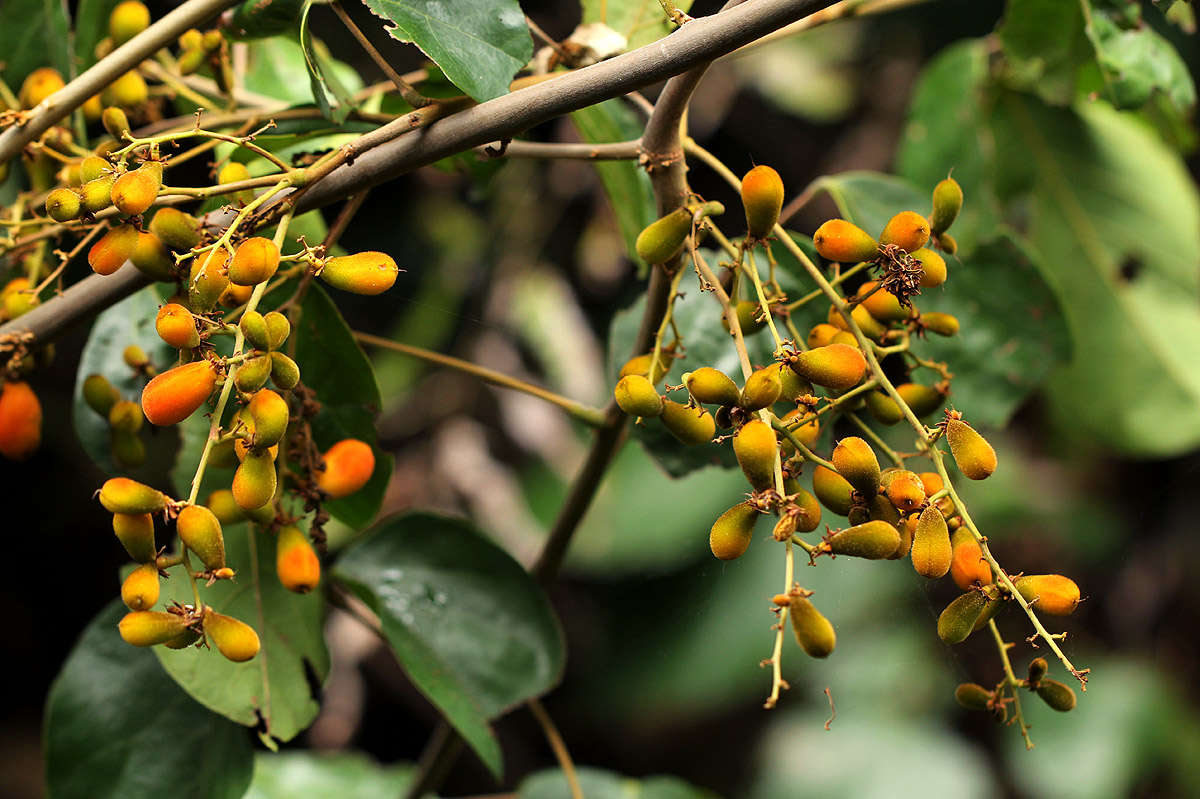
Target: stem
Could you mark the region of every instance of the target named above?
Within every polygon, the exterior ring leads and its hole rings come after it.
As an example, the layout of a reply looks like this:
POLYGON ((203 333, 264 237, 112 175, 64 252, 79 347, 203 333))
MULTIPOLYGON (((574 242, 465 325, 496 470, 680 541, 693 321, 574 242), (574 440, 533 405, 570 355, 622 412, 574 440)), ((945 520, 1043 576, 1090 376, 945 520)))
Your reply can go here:
POLYGON ((988 620, 988 626, 996 644, 1006 677, 1004 685, 1008 687, 1014 702, 1014 717, 1017 722, 1027 750, 1032 750, 1034 745, 1029 735, 1027 726, 1024 720, 1020 700, 1017 689, 1022 685, 1022 681, 1016 679, 1007 650, 1013 645, 1004 642, 994 620, 988 620))
POLYGON ((521 392, 538 398, 560 407, 572 417, 593 427, 604 427, 606 417, 603 411, 582 404, 541 387, 496 371, 450 356, 354 330, 353 335, 360 342, 417 358, 426 362, 448 367, 477 377, 488 383, 521 392))
POLYGON ((513 140, 505 144, 501 142, 493 142, 477 148, 475 152, 485 157, 534 158, 583 160, 636 160, 641 152, 641 139, 627 141, 606 143, 540 142, 513 140))
POLYGON ((420 108, 430 104, 435 101, 423 95, 404 79, 390 64, 374 46, 359 27, 342 7, 340 2, 335 2, 330 5, 335 13, 376 65, 384 72, 396 87, 403 99, 414 108, 420 108))
MULTIPOLYGON (((778 627, 771 659, 772 667, 772 687, 770 695, 764 703, 764 709, 772 709, 776 706, 781 688, 788 686, 781 676, 782 662, 782 649, 789 609, 785 607, 780 610, 778 618, 778 627)), ((794 579, 794 556, 792 548, 793 539, 788 539, 785 543, 785 583, 783 593, 787 593, 791 590, 794 579)))
POLYGON ((881 436, 852 411, 844 411, 843 416, 851 421, 881 452, 899 468, 904 468, 904 459, 883 440, 881 436))
MULTIPOLYGON (((822 289, 817 289, 792 302, 784 307, 789 313, 795 310, 813 300, 823 295, 822 289)), ((868 263, 862 262, 844 271, 835 279, 830 281, 830 285, 835 286, 840 284, 850 277, 869 267, 868 263)))
POLYGON ((573 762, 565 743, 551 718, 538 699, 531 699, 527 704, 531 712, 541 727, 560 765, 571 792, 572 799, 585 799, 580 786, 573 762))

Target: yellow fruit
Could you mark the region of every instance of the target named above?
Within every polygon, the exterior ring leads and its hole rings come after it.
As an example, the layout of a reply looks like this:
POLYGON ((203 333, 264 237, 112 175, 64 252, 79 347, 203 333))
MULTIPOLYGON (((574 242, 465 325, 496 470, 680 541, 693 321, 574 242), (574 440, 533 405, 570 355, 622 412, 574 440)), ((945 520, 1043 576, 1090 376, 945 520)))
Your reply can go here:
POLYGON ((399 271, 396 263, 389 255, 379 252, 362 252, 353 255, 327 259, 319 275, 323 281, 336 288, 360 295, 377 295, 392 287, 396 280, 399 271))
POLYGON ((109 423, 113 430, 136 434, 142 427, 143 417, 141 410, 137 403, 125 400, 121 400, 114 404, 109 414, 109 423))
POLYGON ((141 371, 149 368, 151 364, 148 356, 140 346, 136 345, 129 345, 123 349, 122 355, 124 362, 132 369, 136 371, 141 371))
POLYGON ((807 337, 806 342, 810 350, 828 345, 840 330, 832 324, 823 322, 816 325, 811 329, 807 337))
POLYGON ((664 399, 663 411, 660 417, 665 427, 684 445, 697 445, 709 443, 716 434, 716 424, 711 414, 703 408, 692 407, 664 399))
POLYGON ((145 563, 134 569, 125 579, 122 584, 121 591, 122 600, 131 610, 138 611, 148 610, 157 602, 160 592, 159 573, 156 565, 152 563, 145 563))
POLYGON ((813 388, 810 383, 799 376, 784 362, 774 364, 772 368, 778 372, 780 384, 780 394, 777 401, 792 403, 805 396, 813 394, 813 388))
POLYGON ((833 450, 831 460, 840 475, 856 489, 869 498, 874 496, 879 490, 881 469, 874 451, 864 439, 857 437, 848 437, 841 440, 833 450))
POLYGON ((269 452, 260 452, 250 451, 236 470, 232 485, 232 490, 235 500, 240 507, 246 510, 261 508, 270 502, 276 492, 276 473, 274 461, 269 452))
POLYGON ((798 353, 789 360, 792 369, 799 375, 810 382, 839 391, 848 389, 858 384, 862 379, 866 371, 866 360, 860 350, 843 344, 830 344, 830 345, 798 353))
POLYGON ((892 398, 882 391, 873 390, 866 393, 864 400, 867 409, 876 420, 887 425, 894 425, 903 419, 903 414, 899 406, 892 398))
POLYGON ((75 219, 79 214, 82 208, 80 195, 70 188, 60 188, 50 192, 47 196, 45 203, 46 214, 56 221, 62 223, 75 219))
MULTIPOLYGON (((24 79, 19 91, 19 99, 23 108, 30 109, 38 105, 50 96, 64 87, 65 83, 60 73, 55 69, 48 67, 43 67, 34 70, 24 79)), ((15 20, 10 20, 10 24, 16 24, 15 20)), ((31 20, 25 24, 32 24, 31 20)))
POLYGON ((154 280, 162 282, 171 282, 176 279, 175 264, 174 259, 161 240, 154 233, 139 232, 130 260, 137 269, 154 280))
POLYGON ((180 512, 176 522, 177 533, 181 542, 198 556, 208 572, 225 567, 225 549, 221 525, 216 516, 209 508, 198 505, 189 505, 180 512))
POLYGON ((617 404, 623 412, 631 416, 652 418, 661 415, 664 401, 648 378, 638 375, 628 375, 621 378, 614 389, 614 396, 617 404))
POLYGON ((220 305, 227 308, 236 308, 248 303, 254 291, 254 286, 241 286, 230 283, 226 288, 219 298, 220 305))
MULTIPOLYGON (((893 560, 900 559, 910 554, 915 536, 916 527, 919 523, 919 515, 914 514, 900 520, 894 524, 900 534, 900 543, 896 551, 888 558, 893 560)), ((884 506, 891 508, 894 513, 894 508, 884 496, 880 495, 873 500, 873 507, 877 505, 882 508, 884 506)))
POLYGON ((112 408, 121 398, 119 393, 105 376, 98 374, 91 374, 84 380, 81 390, 84 401, 95 413, 107 418, 112 408))
POLYGON ((149 514, 166 509, 167 499, 164 494, 146 485, 124 477, 117 477, 106 480, 99 493, 99 500, 105 509, 115 514, 132 515, 149 514))
POLYGON ((216 368, 212 361, 199 360, 173 368, 153 378, 142 391, 141 402, 146 418, 155 426, 166 426, 176 424, 191 416, 212 394, 216 383, 216 368))
POLYGON ((1039 657, 1032 660, 1029 665, 1028 674, 1028 681, 1033 688, 1045 677, 1048 670, 1048 663, 1045 658, 1039 657))
POLYGON ((153 518, 150 512, 128 514, 114 511, 112 526, 115 534, 131 558, 140 563, 149 563, 155 561, 157 550, 154 538, 154 527, 153 518))
POLYGON ((742 502, 725 511, 714 523, 710 532, 710 548, 714 556, 722 560, 733 560, 743 555, 751 542, 754 527, 760 513, 748 503, 742 502))
POLYGON ((194 48, 186 49, 181 53, 177 62, 177 66, 181 75, 189 75, 194 73, 202 67, 208 58, 208 53, 199 46, 194 48))
POLYGON ((364 442, 356 439, 346 439, 336 443, 323 454, 326 469, 319 475, 318 486, 333 499, 338 499, 354 493, 364 487, 374 473, 375 463, 374 453, 370 446, 364 442))
POLYGON ((919 320, 923 327, 937 334, 948 337, 956 335, 959 331, 960 326, 957 318, 951 314, 936 312, 928 312, 920 315, 919 320))
POLYGON ((179 251, 187 251, 194 247, 200 242, 199 221, 189 214, 174 208, 161 208, 156 212, 149 225, 150 232, 156 235, 166 245, 172 249, 179 251))
POLYGON ((1036 692, 1050 708, 1060 712, 1068 712, 1076 706, 1076 696, 1070 687, 1058 681, 1050 679, 1043 679, 1037 684, 1036 692))
POLYGON ((946 423, 946 437, 957 465, 965 476, 973 480, 982 480, 991 475, 997 467, 997 457, 995 451, 985 438, 958 417, 950 416, 946 423))
POLYGON ((640 232, 635 242, 635 248, 640 258, 651 265, 665 263, 680 252, 688 235, 692 231, 693 213, 688 207, 680 207, 653 222, 640 232))
POLYGON ((119 623, 119 632, 123 640, 132 645, 142 647, 151 646, 164 643, 184 632, 187 626, 186 619, 173 613, 146 611, 134 611, 125 615, 119 623))
MULTIPOLYGON (((811 449, 815 444, 820 434, 820 426, 818 418, 814 417, 808 421, 797 426, 792 426, 799 419, 809 415, 809 410, 805 407, 794 409, 785 414, 781 421, 788 423, 791 436, 805 446, 811 449)), ((796 449, 788 438, 784 437, 782 443, 782 451, 788 457, 794 456, 796 449)))
POLYGON ((845 263, 854 263, 873 260, 878 253, 878 242, 862 229, 843 219, 831 219, 822 224, 813 235, 813 243, 818 253, 827 260, 845 263))
POLYGON ((184 307, 176 303, 167 303, 160 308, 156 317, 156 330, 161 339, 170 346, 177 349, 190 349, 198 346, 200 340, 196 325, 195 317, 184 307))
POLYGON ((769 166, 759 165, 750 170, 741 180, 741 196, 745 210, 749 236, 760 239, 769 235, 778 221, 784 198, 784 187, 778 172, 769 166))
POLYGON ((137 0, 125 0, 113 8, 109 18, 108 29, 114 46, 120 46, 147 28, 150 23, 150 13, 147 7, 137 0))
POLYGON ((88 259, 89 265, 99 275, 111 275, 120 269, 123 264, 131 258, 136 247, 139 233, 133 225, 123 224, 109 231, 89 248, 88 259))
POLYGON ((939 510, 933 506, 928 506, 920 514, 912 542, 911 556, 914 568, 918 574, 931 579, 943 577, 949 570, 952 558, 952 548, 949 532, 944 518, 939 510))
POLYGON ((734 452, 747 480, 757 492, 773 487, 774 483, 774 465, 777 459, 778 447, 774 431, 770 425, 756 418, 744 424, 733 439, 734 452))
POLYGON ((235 524, 246 519, 242 509, 237 504, 230 489, 218 489, 209 495, 206 505, 216 518, 220 524, 225 525, 235 524))
POLYGON ((207 312, 212 310, 229 285, 228 269, 230 257, 227 250, 222 247, 214 250, 210 250, 194 258, 190 266, 188 289, 189 302, 196 311, 207 312))
POLYGON ((840 474, 821 465, 817 465, 813 473, 812 483, 814 492, 820 503, 839 516, 846 516, 850 509, 852 504, 853 487, 840 474))
MULTIPOLYGON (((734 311, 738 321, 738 326, 744 336, 752 335, 766 327, 766 320, 759 318, 761 311, 761 306, 759 302, 750 300, 742 300, 734 303, 734 311)), ((721 323, 727 332, 732 332, 726 314, 721 314, 721 323)))
POLYGON ((141 465, 145 462, 146 456, 145 446, 137 434, 115 428, 110 431, 110 448, 115 459, 122 468, 131 469, 141 465))
POLYGON ((1036 610, 1053 615, 1070 615, 1080 603, 1080 589, 1074 581, 1062 575, 1051 574, 1049 575, 1033 575, 1021 577, 1014 582, 1015 587, 1024 599, 1036 610))
MULTIPOLYGON (((245 164, 235 161, 231 161, 221 168, 218 174, 218 185, 226 185, 249 180, 251 176, 245 164)), ((254 199, 254 190, 248 189, 233 194, 235 200, 243 204, 248 203, 254 199)), ((195 51, 197 55, 197 61, 202 62, 205 58, 203 51, 195 51)))
POLYGON ((111 201, 122 214, 131 215, 141 214, 149 208, 157 197, 161 184, 162 166, 154 163, 148 163, 137 169, 125 173, 117 178, 111 189, 111 201))
POLYGON ((957 244, 955 239, 948 233, 943 232, 935 237, 936 239, 935 244, 946 253, 950 255, 955 255, 957 251, 957 244))
POLYGON ((623 377, 634 374, 650 378, 652 383, 657 383, 666 375, 670 368, 674 358, 673 352, 660 348, 654 371, 654 375, 650 376, 650 370, 653 353, 648 353, 631 358, 621 369, 618 377, 623 377))
POLYGON ((277 388, 288 392, 297 385, 300 379, 300 371, 298 365, 289 357, 279 352, 271 352, 271 379, 277 388))
POLYGON ((277 444, 285 435, 289 421, 290 412, 287 402, 277 393, 269 389, 262 389, 255 393, 247 407, 247 411, 254 424, 253 446, 259 449, 277 444))
POLYGON ((750 413, 770 406, 779 398, 782 388, 781 379, 777 365, 773 364, 753 372, 748 378, 739 396, 739 403, 743 409, 750 413))
POLYGON ((833 534, 820 545, 821 549, 832 554, 876 560, 889 558, 900 545, 900 533, 894 526, 885 521, 874 520, 847 528, 833 534))
POLYGON ((238 368, 234 378, 236 387, 243 393, 254 393, 265 385, 272 372, 273 361, 269 354, 263 354, 249 359, 238 368))
POLYGON ((833 652, 836 644, 836 633, 831 623, 815 607, 810 600, 797 592, 789 597, 789 615, 796 640, 807 655, 816 658, 826 658, 833 652))
POLYGON ((921 249, 928 242, 930 235, 930 224, 925 218, 916 212, 905 211, 897 214, 888 222, 880 236, 879 243, 884 246, 891 244, 909 252, 921 249))
POLYGON ((280 529, 277 539, 276 556, 276 567, 278 579, 285 588, 291 591, 304 594, 312 590, 318 585, 320 577, 320 562, 307 536, 296 527, 288 525, 280 529))
POLYGON ((126 113, 119 106, 111 105, 104 109, 101 116, 102 124, 106 131, 118 141, 123 141, 130 133, 131 127, 126 113))
POLYGON ((246 286, 253 286, 268 280, 276 273, 280 260, 280 251, 272 240, 264 237, 252 237, 244 241, 238 246, 229 268, 230 281, 235 285, 246 286))
POLYGON ((923 270, 920 284, 922 288, 932 288, 942 285, 947 280, 948 272, 946 263, 942 256, 932 250, 925 248, 921 248, 909 254, 922 263, 923 270))
POLYGON ((260 638, 252 627, 234 618, 215 612, 210 608, 206 608, 203 619, 203 628, 206 635, 214 643, 221 654, 233 662, 243 662, 252 659, 260 650, 260 638))
POLYGON ((101 95, 102 103, 107 106, 117 106, 123 108, 134 108, 143 104, 149 99, 149 91, 144 79, 135 69, 125 73, 104 89, 101 95))
POLYGON ((692 397, 698 402, 726 406, 734 406, 739 402, 740 393, 734 381, 724 373, 712 367, 703 367, 683 375, 683 381, 692 397))
POLYGON ((945 400, 945 394, 932 387, 915 383, 907 383, 896 386, 896 390, 899 395, 918 418, 923 417, 937 410, 945 400))
POLYGON ((867 310, 872 317, 882 323, 902 322, 908 319, 910 315, 909 310, 902 306, 896 296, 885 289, 878 288, 878 281, 868 281, 857 290, 857 297, 862 298, 860 305, 867 310))
POLYGON ((960 185, 950 176, 938 183, 933 190, 933 210, 929 221, 931 232, 935 234, 941 234, 949 228, 957 217, 963 204, 963 193, 960 185))
POLYGON ((882 475, 881 482, 888 498, 899 511, 909 512, 915 510, 923 504, 925 500, 924 486, 919 476, 911 471, 895 469, 890 469, 882 475))
POLYGON ((793 498, 792 500, 799 509, 795 517, 796 521, 796 531, 802 533, 810 532, 816 529, 820 522, 822 513, 820 505, 816 497, 801 487, 793 480, 785 481, 785 493, 793 498))

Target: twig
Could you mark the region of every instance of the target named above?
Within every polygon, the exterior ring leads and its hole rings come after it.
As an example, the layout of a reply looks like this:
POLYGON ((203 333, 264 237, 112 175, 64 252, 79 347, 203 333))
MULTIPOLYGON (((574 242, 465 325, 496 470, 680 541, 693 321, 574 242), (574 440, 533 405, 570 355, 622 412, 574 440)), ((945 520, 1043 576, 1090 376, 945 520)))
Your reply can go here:
POLYGON ((573 762, 565 743, 549 715, 538 699, 531 699, 527 704, 531 712, 541 727, 559 763, 570 790, 572 799, 585 799, 580 786, 573 762))
POLYGON ((334 2, 330 4, 335 13, 374 62, 388 77, 396 87, 403 99, 414 108, 421 108, 434 102, 431 98, 424 96, 403 78, 390 64, 374 46, 359 27, 350 17, 339 2, 334 2))

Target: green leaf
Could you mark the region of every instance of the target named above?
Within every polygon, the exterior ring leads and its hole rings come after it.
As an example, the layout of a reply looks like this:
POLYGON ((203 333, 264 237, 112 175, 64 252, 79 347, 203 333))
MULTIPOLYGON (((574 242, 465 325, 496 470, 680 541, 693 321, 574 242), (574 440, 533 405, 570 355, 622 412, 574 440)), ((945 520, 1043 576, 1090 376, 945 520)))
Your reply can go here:
POLYGON ((995 140, 1005 142, 997 169, 1019 175, 1029 182, 1013 195, 1028 215, 1030 239, 1046 268, 1043 274, 1060 299, 1075 346, 1073 362, 1052 380, 1048 396, 1065 432, 1136 455, 1163 456, 1186 452, 1200 443, 1200 370, 1200 276, 1194 267, 1200 260, 1200 197, 1181 159, 1136 120, 1097 102, 1073 110, 1051 108, 1018 94, 1003 97, 994 121, 995 140))
POLYGON ((434 703, 496 776, 502 772, 501 752, 487 721, 522 702, 544 694, 559 682, 565 658, 564 642, 559 624, 542 590, 519 564, 465 521, 418 512, 381 522, 366 538, 346 549, 333 570, 381 619, 384 634, 403 668, 422 693, 434 703))
MULTIPOLYGON (((0 25, 0 76, 16 94, 25 77, 36 68, 47 66, 55 67, 65 79, 69 79, 71 54, 68 43, 70 24, 65 4, 57 0, 5 0, 3 11, 5 24, 0 25)), ((107 28, 106 17, 103 25, 107 28)))
POLYGON ((300 42, 311 85, 312 95, 324 116, 340 124, 345 121, 354 106, 351 92, 331 67, 329 52, 320 41, 313 39, 309 24, 309 17, 312 6, 312 0, 306 0, 300 20, 300 42), (336 106, 331 105, 329 95, 333 96, 337 102, 336 106))
POLYGON ((312 422, 314 440, 323 451, 344 438, 355 438, 370 444, 375 454, 375 471, 366 485, 356 493, 344 498, 327 502, 324 506, 332 515, 352 527, 360 529, 370 523, 378 512, 392 472, 392 456, 378 447, 374 419, 381 407, 382 401, 373 366, 357 342, 338 309, 320 286, 311 285, 306 293, 300 318, 293 333, 296 343, 295 359, 301 368, 302 381, 315 392, 322 408, 312 422))
POLYGON ((88 625, 50 689, 45 715, 45 766, 48 796, 54 799, 157 799, 167 795, 181 799, 237 799, 243 795, 251 779, 252 751, 246 731, 198 705, 166 675, 151 652, 127 645, 117 633, 117 623, 128 610, 115 599, 88 625))
MULTIPOLYGON (((933 334, 913 342, 913 350, 922 357, 946 362, 953 374, 951 401, 973 421, 987 426, 1002 427, 1028 395, 1042 385, 1069 353, 1069 342, 1062 314, 1054 295, 1043 280, 1033 254, 1009 233, 980 244, 963 263, 949 258, 949 280, 939 288, 924 290, 914 303, 920 311, 944 311, 960 318, 960 334, 947 339, 933 334)), ((823 178, 818 184, 830 193, 843 216, 870 231, 879 231, 891 216, 901 210, 921 207, 928 195, 901 179, 861 171, 823 178)))
MULTIPOLYGON (((312 722, 319 710, 317 695, 330 667, 322 630, 324 602, 319 591, 303 596, 284 589, 275 573, 275 537, 244 523, 223 528, 228 565, 238 573, 233 581, 221 581, 200 589, 203 601, 215 610, 249 624, 259 634, 262 649, 254 659, 239 664, 226 660, 215 648, 174 650, 155 646, 154 651, 168 674, 201 704, 240 724, 260 728, 264 736, 287 742, 312 722)), ((192 590, 182 564, 167 571, 158 610, 173 603, 193 604, 192 590)))
POLYGON ((468 3, 446 3, 439 0, 362 0, 371 11, 389 23, 386 30, 398 41, 415 44, 440 67, 447 77, 466 94, 480 102, 507 94, 513 75, 529 61, 533 54, 532 39, 518 0, 474 0, 468 3))
MULTIPOLYGON (((139 345, 161 372, 177 361, 177 353, 158 337, 155 327, 155 319, 161 300, 156 288, 150 285, 102 312, 95 321, 79 360, 72 406, 72 421, 83 449, 95 464, 108 475, 128 471, 115 462, 111 449, 111 429, 107 418, 100 416, 84 402, 82 394, 83 382, 90 374, 104 375, 121 395, 122 399, 138 402, 145 383, 123 360, 123 350, 130 345, 139 345)), ((141 434, 145 442, 152 433, 144 429, 141 434)))
POLYGON ((381 766, 362 753, 346 751, 341 752, 289 751, 272 754, 258 753, 254 760, 253 780, 244 799, 294 799, 299 796, 334 797, 341 799, 376 799, 380 797, 400 797, 411 779, 414 768, 407 765, 381 766))
MULTIPOLYGON (((655 0, 582 0, 583 14, 582 23, 603 23, 625 37, 628 43, 627 48, 631 50, 657 40, 674 30, 675 26, 669 22, 660 3, 655 0)), ((676 0, 675 4, 678 9, 686 12, 692 5, 691 0, 676 0)))
MULTIPOLYGON (((675 777, 656 776, 634 779, 592 767, 578 767, 576 773, 582 793, 589 799, 716 799, 716 794, 697 788, 675 777)), ((559 799, 571 795, 569 784, 561 770, 551 769, 534 773, 523 780, 516 795, 517 799, 559 799)))
POLYGON ((1079 69, 1095 54, 1085 33, 1085 19, 1078 0, 1009 0, 1003 24, 998 29, 999 40, 1005 56, 1006 78, 1011 85, 1036 93, 1048 102, 1065 105, 1074 99, 1079 69))
MULTIPOLYGON (((628 256, 637 265, 639 277, 645 277, 648 268, 636 255, 634 244, 639 233, 657 217, 655 200, 649 177, 635 160, 600 162, 594 164, 626 244, 628 256)), ((601 143, 625 141, 639 138, 642 130, 637 114, 619 99, 613 99, 572 113, 571 117, 584 140, 590 143, 601 143)))
POLYGON ((1155 93, 1162 93, 1178 111, 1186 111, 1196 104, 1196 87, 1186 65, 1172 44, 1148 25, 1132 28, 1120 27, 1109 15, 1098 10, 1093 10, 1087 34, 1094 47, 1104 83, 1103 96, 1120 109, 1137 109, 1146 104, 1155 93))
POLYGON ((74 45, 75 59, 80 70, 86 69, 97 61, 94 52, 97 44, 108 35, 108 23, 111 12, 121 0, 80 0, 76 12, 74 23, 75 40, 74 45))
POLYGON ((237 38, 246 39, 266 38, 293 31, 298 30, 298 21, 307 0, 246 0, 234 10, 229 32, 237 38))

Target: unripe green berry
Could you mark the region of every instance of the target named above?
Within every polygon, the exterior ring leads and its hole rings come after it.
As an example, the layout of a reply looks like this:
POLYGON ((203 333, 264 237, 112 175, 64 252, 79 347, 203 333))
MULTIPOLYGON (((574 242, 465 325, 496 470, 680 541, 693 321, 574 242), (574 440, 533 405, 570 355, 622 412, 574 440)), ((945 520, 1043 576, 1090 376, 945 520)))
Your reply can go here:
POLYGON ((272 373, 273 361, 270 354, 264 353, 246 361, 237 369, 234 380, 239 391, 247 394, 256 392, 264 386, 272 373))
POLYGON ((951 314, 938 312, 926 312, 919 317, 919 321, 924 328, 940 335, 948 337, 958 334, 960 327, 959 320, 951 314))
POLYGON ((269 452, 261 452, 249 451, 235 473, 232 486, 233 495, 238 505, 245 510, 251 510, 263 507, 270 502, 276 492, 276 473, 274 461, 269 452))
POLYGON ((1074 691, 1068 686, 1058 681, 1049 678, 1040 680, 1037 686, 1036 691, 1040 698, 1051 708, 1060 712, 1068 712, 1076 707, 1076 697, 1074 691))
POLYGON ((286 341, 292 332, 290 323, 285 315, 276 311, 270 311, 264 317, 268 333, 268 348, 273 351, 279 349, 286 341))
POLYGON ((725 511, 714 523, 710 531, 710 548, 714 556, 722 560, 732 560, 741 556, 747 549, 752 539, 753 529, 760 514, 750 503, 742 502, 725 511))
POLYGON ((833 652, 836 644, 836 633, 831 623, 819 612, 808 598, 797 593, 790 594, 789 615, 796 640, 807 655, 816 658, 826 658, 833 652))
POLYGON ((105 376, 98 374, 92 374, 85 379, 81 388, 82 395, 85 402, 95 413, 107 418, 112 408, 121 398, 120 394, 105 376))
POLYGON ((173 250, 186 251, 200 243, 199 221, 189 214, 174 208, 167 207, 158 209, 149 225, 149 230, 157 236, 162 242, 173 250))
POLYGON ((291 391, 300 381, 300 371, 298 365, 288 356, 279 352, 271 352, 270 356, 272 364, 271 373, 271 380, 277 388, 286 391, 291 391))
POLYGON ((635 242, 635 248, 640 258, 650 265, 665 263, 680 252, 692 228, 693 216, 691 209, 684 207, 680 207, 653 222, 640 232, 635 242))
POLYGON ((270 351, 270 338, 265 319, 263 315, 256 311, 246 311, 239 320, 239 326, 246 341, 257 350, 270 351))
POLYGON ((929 221, 931 232, 939 235, 945 232, 950 227, 957 217, 963 204, 963 192, 960 185, 950 176, 938 183, 933 190, 933 210, 929 221))
POLYGON ((992 697, 992 693, 976 683, 962 683, 955 689, 955 698, 959 705, 969 710, 987 710, 992 697))
POLYGON ((956 463, 964 475, 973 480, 982 480, 991 475, 997 467, 997 457, 995 451, 985 438, 960 418, 952 415, 947 418, 945 430, 947 440, 956 463))
POLYGON ((833 554, 875 560, 888 559, 900 545, 900 535, 898 530, 887 522, 875 520, 850 527, 832 534, 818 547, 823 551, 833 554))
POLYGON ((45 204, 46 214, 57 222, 64 223, 76 218, 80 212, 82 207, 81 196, 72 189, 61 188, 50 192, 47 196, 45 204))

